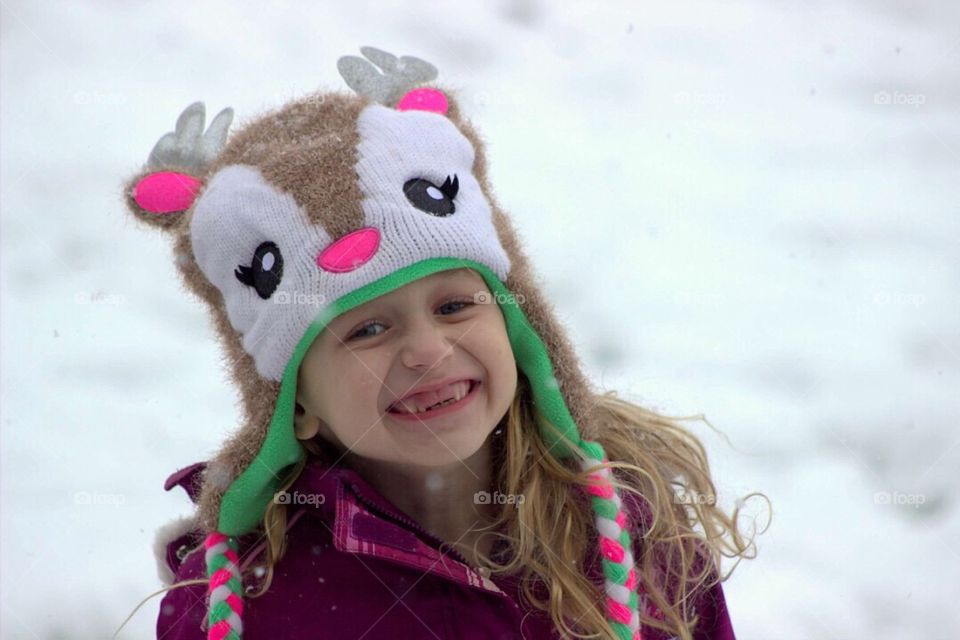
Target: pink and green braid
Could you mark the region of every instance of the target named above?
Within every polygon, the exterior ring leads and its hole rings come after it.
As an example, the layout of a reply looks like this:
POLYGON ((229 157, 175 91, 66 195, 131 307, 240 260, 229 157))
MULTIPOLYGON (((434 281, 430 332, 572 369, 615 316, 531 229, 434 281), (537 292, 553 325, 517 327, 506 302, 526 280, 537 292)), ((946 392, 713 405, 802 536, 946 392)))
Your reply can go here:
POLYGON ((604 450, 598 442, 582 441, 579 446, 586 456, 581 463, 583 471, 592 471, 588 476, 591 483, 585 490, 590 494, 602 557, 602 567, 605 578, 606 612, 609 620, 620 640, 642 640, 639 621, 638 592, 639 581, 636 572, 627 517, 619 492, 612 482, 610 468, 595 469, 608 462, 604 450))
POLYGON ((207 536, 204 543, 207 572, 209 580, 208 591, 208 640, 242 640, 242 612, 243 608, 242 591, 242 581, 239 567, 238 544, 235 538, 229 537, 219 532, 213 532, 207 536))

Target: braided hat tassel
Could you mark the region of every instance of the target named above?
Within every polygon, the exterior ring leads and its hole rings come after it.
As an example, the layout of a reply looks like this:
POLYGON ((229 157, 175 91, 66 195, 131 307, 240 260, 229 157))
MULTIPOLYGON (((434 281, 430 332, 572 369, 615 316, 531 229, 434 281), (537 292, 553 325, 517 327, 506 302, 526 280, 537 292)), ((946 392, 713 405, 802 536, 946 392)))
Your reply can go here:
POLYGON ((239 567, 238 544, 235 538, 229 537, 219 532, 213 532, 207 536, 204 543, 205 551, 205 559, 209 581, 208 590, 208 640, 242 640, 242 612, 243 608, 241 575, 239 567))
MULTIPOLYGON (((591 496, 592 508, 594 512, 602 557, 602 567, 605 578, 606 608, 608 619, 621 640, 642 640, 639 621, 637 588, 638 584, 627 518, 618 490, 611 481, 611 472, 609 468, 602 468, 589 474, 590 484, 586 490, 591 496)), ((584 440, 580 446, 586 457, 581 464, 583 470, 587 471, 607 463, 606 455, 600 443, 584 440)))

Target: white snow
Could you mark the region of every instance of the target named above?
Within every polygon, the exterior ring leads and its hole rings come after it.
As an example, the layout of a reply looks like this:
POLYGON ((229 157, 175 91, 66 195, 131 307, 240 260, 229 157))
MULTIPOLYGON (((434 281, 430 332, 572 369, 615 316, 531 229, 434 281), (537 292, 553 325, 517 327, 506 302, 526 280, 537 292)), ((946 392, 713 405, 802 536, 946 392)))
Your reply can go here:
MULTIPOLYGON (((759 558, 741 564, 724 587, 739 638, 954 638, 960 626, 960 512, 958 508, 960 385, 958 161, 960 157, 960 10, 954 5, 887 2, 489 3, 428 3, 417 0, 309 4, 186 2, 142 4, 10 1, 0 4, 0 133, 2 348, 0 637, 7 638, 107 638, 141 599, 160 587, 150 547, 157 527, 190 510, 184 492, 161 490, 169 472, 210 456, 239 422, 236 403, 206 311, 180 288, 171 247, 163 235, 135 224, 122 203, 121 187, 188 103, 205 100, 208 118, 229 105, 240 121, 317 88, 344 89, 335 60, 368 44, 434 62, 488 142, 490 172, 498 200, 514 218, 545 286, 594 380, 672 415, 704 414, 731 442, 692 422, 708 447, 723 505, 760 490, 773 502, 773 524, 759 540, 759 558)), ((151 637, 159 609, 159 596, 139 610, 119 638, 151 637)), ((753 500, 746 507, 763 526, 767 517, 753 500)))

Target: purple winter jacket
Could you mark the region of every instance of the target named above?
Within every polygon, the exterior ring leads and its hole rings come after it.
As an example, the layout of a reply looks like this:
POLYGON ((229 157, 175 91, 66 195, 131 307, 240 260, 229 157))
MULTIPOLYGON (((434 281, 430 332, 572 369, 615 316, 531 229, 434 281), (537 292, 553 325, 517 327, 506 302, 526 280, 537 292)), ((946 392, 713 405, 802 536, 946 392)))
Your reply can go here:
MULTIPOLYGON (((280 638, 327 639, 495 639, 538 640, 560 638, 545 612, 523 610, 515 578, 483 576, 463 562, 463 558, 406 516, 354 471, 311 460, 289 491, 287 552, 275 567, 271 586, 260 598, 244 597, 244 639, 261 640, 280 638)), ((163 598, 157 622, 158 640, 206 640, 205 586, 193 585, 170 590, 163 598)), ((721 585, 717 584, 701 596, 696 606, 701 619, 694 640, 735 640, 721 585)), ((206 577, 201 533, 188 532, 166 545, 166 560, 178 581, 206 577)), ((254 532, 239 539, 242 571, 265 562, 265 539, 254 532)), ((165 490, 181 485, 194 502, 198 497, 201 462, 177 471, 166 480, 165 490)), ((599 556, 588 574, 595 583, 601 583, 599 556)), ((643 640, 668 640, 663 634, 645 628, 643 640)), ((498 543, 491 552, 496 558, 507 549, 498 543)))

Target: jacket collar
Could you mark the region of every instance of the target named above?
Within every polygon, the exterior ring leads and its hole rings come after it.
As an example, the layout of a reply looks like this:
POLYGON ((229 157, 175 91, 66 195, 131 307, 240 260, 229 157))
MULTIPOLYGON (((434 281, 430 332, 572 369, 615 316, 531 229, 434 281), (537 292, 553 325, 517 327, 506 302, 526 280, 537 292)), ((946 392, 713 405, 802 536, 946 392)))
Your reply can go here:
MULTIPOLYGON (((309 514, 319 515, 330 530, 335 548, 341 552, 370 556, 409 566, 418 570, 442 576, 458 583, 489 592, 506 595, 491 579, 466 563, 455 550, 442 551, 446 543, 423 528, 389 501, 356 471, 311 457, 296 481, 285 491, 289 507, 288 530, 302 517, 309 514)), ((198 499, 205 462, 199 462, 174 472, 167 479, 163 487, 169 491, 175 486, 181 486, 194 503, 198 499)), ((265 548, 265 542, 261 542, 244 555, 243 568, 255 560, 265 548)), ((506 552, 506 545, 498 541, 493 550, 494 555, 506 552)))
MULTIPOLYGON (((456 582, 499 594, 504 593, 493 581, 466 563, 463 557, 400 510, 354 470, 345 467, 332 465, 318 459, 311 459, 289 491, 315 492, 323 497, 307 504, 325 510, 326 520, 334 522, 331 531, 335 547, 342 552, 373 556, 446 577, 456 582)), ((503 552, 503 546, 495 547, 495 552, 503 552)))

